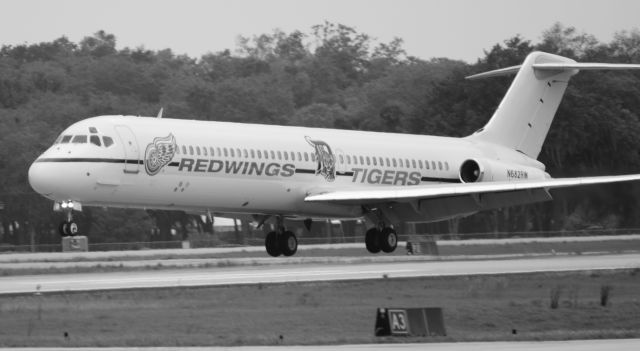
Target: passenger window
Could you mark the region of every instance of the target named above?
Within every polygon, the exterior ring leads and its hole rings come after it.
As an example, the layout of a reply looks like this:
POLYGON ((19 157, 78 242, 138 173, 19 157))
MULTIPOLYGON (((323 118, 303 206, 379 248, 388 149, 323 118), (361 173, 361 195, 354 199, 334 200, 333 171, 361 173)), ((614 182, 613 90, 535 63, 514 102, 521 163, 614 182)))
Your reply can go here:
POLYGON ((445 162, 445 170, 447 170, 448 172, 449 168, 448 162, 445 162))
POLYGON ((388 157, 386 159, 386 165, 387 167, 391 167, 390 161, 388 157))
POLYGON ((288 153, 286 152, 284 152, 284 159, 287 160, 288 160, 288 153))
POLYGON ((423 169, 423 164, 422 160, 418 160, 419 165, 420 169, 423 169))
POLYGON ((443 166, 442 168, 442 162, 440 161, 438 161, 438 166, 439 170, 442 170, 443 166))
POLYGON ((243 149, 243 152, 244 158, 249 158, 248 155, 248 151, 245 149, 243 149))
POLYGON ((201 151, 199 146, 197 146, 196 149, 197 155, 199 156, 201 155, 201 151))
MULTIPOLYGON (((219 147, 215 148, 217 149, 217 153, 220 158, 222 155, 222 151, 221 153, 222 149, 219 147)), ((226 156, 226 151, 225 154, 226 156)))
POLYGON ((435 170, 436 170, 436 165, 435 161, 431 161, 432 169, 435 170))
POLYGON ((225 147, 224 149, 223 147, 224 157, 228 157, 229 153, 228 155, 228 149, 225 147))
POLYGON ((262 154, 261 150, 257 150, 257 155, 258 159, 261 159, 262 158, 262 154))
POLYGON ((94 134, 98 132, 96 128, 94 127, 89 127, 89 132, 94 134))
POLYGON ((407 159, 405 159, 405 168, 409 168, 411 167, 410 165, 410 161, 407 159))
POLYGON ((203 154, 204 156, 208 156, 207 152, 207 148, 205 147, 202 148, 203 154))
POLYGON ((305 161, 309 162, 307 161, 309 161, 309 156, 307 152, 304 152, 304 157, 305 161))
POLYGON ((379 157, 379 162, 380 166, 384 166, 384 159, 381 157, 379 157))
POLYGON ((428 171, 430 169, 429 162, 430 161, 425 161, 425 167, 428 171))
POLYGON ((370 165, 370 157, 368 156, 366 156, 366 164, 369 165, 370 165))
POLYGON ((377 166, 377 161, 376 157, 372 157, 373 165, 376 166, 377 166))
POLYGON ((276 156, 275 158, 275 153, 272 149, 270 152, 271 159, 274 159, 275 161, 276 156))
POLYGON ((231 157, 235 157, 235 154, 234 149, 230 148, 230 155, 231 157))
POLYGON ((398 159, 398 163, 399 167, 403 167, 403 163, 402 159, 398 159))
POLYGON ((182 153, 185 155, 187 155, 186 146, 183 145, 182 148, 182 153))
POLYGON ((297 152, 298 157, 298 161, 302 162, 300 161, 302 161, 302 156, 300 152, 297 152))
POLYGON ((311 159, 314 163, 316 160, 316 155, 315 154, 311 154, 311 159))
POLYGON ((91 135, 90 138, 90 143, 91 143, 97 146, 101 146, 100 138, 96 135, 91 135))
POLYGON ((210 147, 210 155, 211 157, 215 156, 215 152, 213 151, 215 151, 213 147, 210 147))
POLYGON ((255 159, 255 153, 254 149, 251 149, 250 152, 251 158, 254 159, 255 159))
POLYGON ((242 154, 241 155, 241 150, 238 148, 236 149, 237 153, 237 157, 240 158, 242 154))
POLYGON ((339 161, 341 165, 342 163, 343 165, 344 161, 343 155, 339 155, 339 161))
POLYGON ((194 155, 194 150, 193 146, 189 146, 189 153, 190 155, 194 155))
POLYGON ((178 156, 180 153, 180 147, 178 146, 176 146, 176 151, 175 151, 178 156))
POLYGON ((411 160, 413 168, 417 168, 415 159, 413 159, 411 160))
POLYGON ((87 136, 85 135, 77 135, 75 136, 74 136, 71 142, 74 143, 87 143, 87 136))
POLYGON ((398 167, 397 166, 397 162, 396 159, 392 159, 392 163, 394 168, 398 167))
POLYGON ((103 143, 105 147, 108 147, 114 144, 113 139, 111 137, 107 136, 103 136, 102 139, 103 139, 103 143))
POLYGON ((350 164, 351 164, 351 158, 348 154, 346 157, 347 159, 347 163, 350 164))
POLYGON ((278 160, 282 160, 282 155, 281 151, 277 151, 277 156, 278 160))
POLYGON ((363 156, 359 156, 360 164, 363 165, 364 165, 364 158, 363 156))

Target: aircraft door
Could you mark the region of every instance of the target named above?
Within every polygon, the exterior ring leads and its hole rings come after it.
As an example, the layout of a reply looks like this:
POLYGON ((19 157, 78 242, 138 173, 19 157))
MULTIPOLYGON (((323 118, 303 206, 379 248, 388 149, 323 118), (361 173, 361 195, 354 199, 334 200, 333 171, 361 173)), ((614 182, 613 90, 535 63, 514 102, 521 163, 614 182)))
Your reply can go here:
POLYGON ((124 173, 131 174, 135 174, 139 173, 139 150, 137 141, 135 136, 132 130, 128 126, 120 125, 116 125, 115 129, 120 139, 123 146, 124 154, 124 173))

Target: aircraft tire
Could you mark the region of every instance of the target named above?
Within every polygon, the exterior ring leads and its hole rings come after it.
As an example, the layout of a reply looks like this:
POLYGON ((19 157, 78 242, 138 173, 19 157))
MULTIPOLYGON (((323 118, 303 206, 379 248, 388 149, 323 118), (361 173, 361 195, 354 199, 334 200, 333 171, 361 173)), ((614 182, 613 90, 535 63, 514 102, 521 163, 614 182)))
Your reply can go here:
POLYGON ((281 253, 285 256, 290 256, 294 255, 297 251, 298 244, 297 239, 294 233, 290 231, 286 231, 280 235, 278 242, 281 253))
POLYGON ((385 227, 380 233, 379 242, 380 248, 384 253, 389 253, 393 252, 396 248, 398 239, 395 230, 389 227, 385 227))
POLYGON ((76 236, 78 233, 78 225, 74 222, 72 221, 67 223, 67 231, 70 236, 76 236))
POLYGON ((366 232, 365 239, 366 249, 371 253, 379 253, 381 249, 379 245, 379 243, 380 231, 376 228, 371 228, 366 232))
POLYGON ((273 257, 278 257, 281 253, 280 247, 278 241, 278 236, 276 232, 272 231, 267 234, 265 241, 265 247, 268 254, 273 257))
POLYGON ((59 229, 59 233, 61 237, 66 237, 70 235, 69 230, 69 223, 65 221, 64 221, 62 222, 61 222, 58 228, 59 229))

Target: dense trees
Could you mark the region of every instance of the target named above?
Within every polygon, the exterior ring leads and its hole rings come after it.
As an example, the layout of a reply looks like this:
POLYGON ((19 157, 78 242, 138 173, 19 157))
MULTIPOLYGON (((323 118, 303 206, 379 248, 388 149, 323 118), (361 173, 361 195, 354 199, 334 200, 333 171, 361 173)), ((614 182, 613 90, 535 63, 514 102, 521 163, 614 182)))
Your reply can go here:
MULTIPOLYGON (((516 35, 493 47, 473 65, 444 58, 424 60, 406 55, 400 38, 383 44, 342 24, 325 23, 312 27, 309 32, 294 31, 289 34, 281 31, 240 39, 235 54, 228 50, 195 58, 175 54, 169 49, 153 52, 142 47, 117 49, 115 36, 100 31, 76 44, 63 37, 47 43, 1 47, 0 57, 0 200, 6 207, 0 213, 2 243, 25 243, 28 230, 35 232, 38 243, 55 242, 51 223, 57 222, 48 202, 32 192, 27 183, 27 169, 32 160, 48 147, 62 129, 77 120, 100 114, 154 115, 163 106, 166 117, 266 123, 458 136, 466 136, 486 123, 508 87, 509 77, 469 82, 463 78, 471 73, 519 64, 531 50, 542 50, 584 61, 640 62, 640 30, 619 32, 609 44, 596 41, 595 37, 558 24, 545 31, 539 44, 516 35)), ((540 157, 554 177, 639 172, 640 133, 640 73, 588 72, 575 77, 564 98, 540 157)), ((639 185, 623 184, 554 192, 556 202, 513 208, 473 216, 459 222, 421 228, 433 231, 559 230, 592 227, 637 227, 639 185)), ((95 241, 150 240, 153 226, 189 222, 184 215, 174 213, 87 209, 79 219, 95 241)), ((155 237, 167 239, 170 235, 165 229, 155 237)))

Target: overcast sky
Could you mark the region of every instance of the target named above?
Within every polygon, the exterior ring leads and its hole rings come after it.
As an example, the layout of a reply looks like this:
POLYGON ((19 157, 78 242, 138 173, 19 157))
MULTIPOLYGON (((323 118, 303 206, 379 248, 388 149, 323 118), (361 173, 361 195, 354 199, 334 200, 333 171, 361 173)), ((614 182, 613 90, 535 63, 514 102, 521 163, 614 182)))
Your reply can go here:
POLYGON ((236 48, 237 35, 250 36, 269 33, 278 28, 288 33, 294 30, 310 33, 311 26, 327 21, 348 25, 383 42, 399 37, 405 41, 404 47, 408 54, 422 58, 445 57, 473 62, 492 46, 518 34, 537 43, 544 30, 559 22, 596 36, 600 41, 609 42, 615 32, 640 27, 640 0, 333 0, 100 0, 0 0, 2 15, 0 22, 0 45, 10 45, 48 41, 64 36, 75 42, 101 29, 116 36, 118 48, 143 46, 155 50, 170 48, 176 53, 198 57, 204 53, 236 48))

